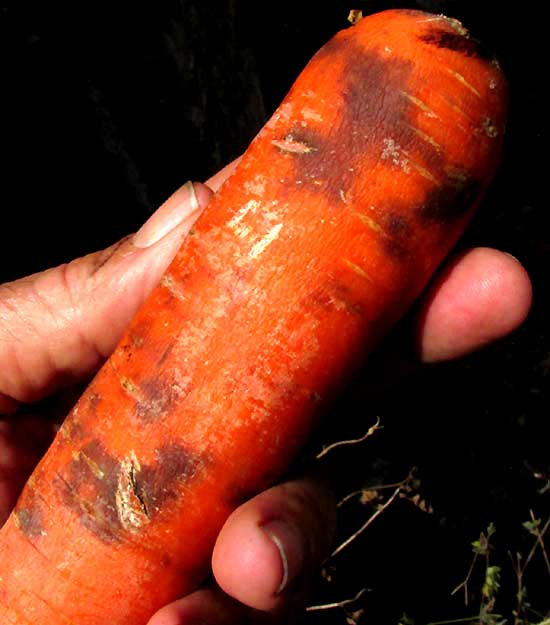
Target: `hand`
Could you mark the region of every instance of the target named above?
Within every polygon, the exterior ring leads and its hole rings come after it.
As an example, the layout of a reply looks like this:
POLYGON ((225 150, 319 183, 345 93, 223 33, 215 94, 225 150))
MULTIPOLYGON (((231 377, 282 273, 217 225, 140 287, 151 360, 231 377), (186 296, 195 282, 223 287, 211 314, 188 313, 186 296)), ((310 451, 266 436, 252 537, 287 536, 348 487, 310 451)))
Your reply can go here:
MULTIPOLYGON (((130 318, 162 274, 200 211, 230 172, 233 164, 203 185, 183 186, 160 208, 139 233, 103 251, 76 260, 66 265, 0 287, 0 413, 14 413, 21 403, 37 402, 74 382, 84 380, 107 358, 130 318)), ((212 560, 214 583, 158 611, 148 625, 180 625, 202 622, 222 625, 243 622, 251 608, 260 612, 278 613, 301 601, 307 585, 308 572, 320 564, 330 545, 335 516, 331 497, 318 482, 303 478, 274 487, 245 503, 231 515, 218 537, 212 560), (268 517, 272 524, 263 526, 268 517)), ((425 294, 418 310, 415 331, 419 360, 433 362, 461 356, 509 333, 524 320, 531 302, 531 285, 523 268, 512 256, 480 247, 449 261, 425 294)), ((7 516, 23 483, 53 436, 54 424, 35 413, 23 412, 0 421, 0 524, 7 516)))

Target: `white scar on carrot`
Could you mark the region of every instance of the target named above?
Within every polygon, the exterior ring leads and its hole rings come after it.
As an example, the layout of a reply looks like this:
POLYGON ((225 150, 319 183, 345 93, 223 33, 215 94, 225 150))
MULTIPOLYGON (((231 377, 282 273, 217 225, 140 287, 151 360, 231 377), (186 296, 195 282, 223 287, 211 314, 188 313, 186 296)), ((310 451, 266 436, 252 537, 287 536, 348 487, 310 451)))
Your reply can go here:
POLYGON ((451 75, 479 98, 481 98, 480 92, 470 83, 466 79, 463 75, 456 71, 448 67, 447 70, 451 75))
POLYGON ((139 494, 136 482, 136 478, 141 469, 140 464, 134 451, 132 449, 128 456, 123 459, 118 480, 117 489, 115 495, 117 514, 122 527, 128 531, 134 533, 138 531, 142 526, 150 521, 147 509, 139 494))
POLYGON ((236 212, 236 213, 227 223, 228 227, 234 230, 249 212, 255 213, 259 207, 261 203, 257 200, 250 200, 236 212))
POLYGON ((263 175, 257 174, 252 181, 246 181, 244 184, 244 190, 248 193, 259 196, 260 197, 264 194, 267 182, 267 180, 263 175))
POLYGON ((407 92, 403 91, 400 93, 416 106, 424 113, 429 117, 434 118, 439 118, 439 116, 423 101, 419 98, 407 92))
POLYGON ((267 248, 273 241, 277 239, 284 224, 280 223, 271 228, 267 234, 253 246, 248 254, 250 258, 258 258, 267 248))

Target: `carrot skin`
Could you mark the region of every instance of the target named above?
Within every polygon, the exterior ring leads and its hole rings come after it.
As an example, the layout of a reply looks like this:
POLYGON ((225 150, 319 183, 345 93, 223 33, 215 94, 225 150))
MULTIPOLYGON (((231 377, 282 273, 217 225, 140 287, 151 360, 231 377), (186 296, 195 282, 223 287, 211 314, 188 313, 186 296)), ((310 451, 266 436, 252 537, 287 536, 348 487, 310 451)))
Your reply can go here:
POLYGON ((410 306, 463 231, 499 163, 506 115, 506 84, 500 69, 455 20, 416 11, 394 10, 372 15, 337 35, 316 54, 189 235, 162 280, 136 316, 115 351, 65 421, 52 446, 31 477, 12 515, 0 532, 0 622, 15 625, 143 625, 158 608, 197 587, 208 571, 213 544, 227 516, 247 497, 274 482, 284 472, 316 424, 326 404, 334 398, 365 357, 410 306))

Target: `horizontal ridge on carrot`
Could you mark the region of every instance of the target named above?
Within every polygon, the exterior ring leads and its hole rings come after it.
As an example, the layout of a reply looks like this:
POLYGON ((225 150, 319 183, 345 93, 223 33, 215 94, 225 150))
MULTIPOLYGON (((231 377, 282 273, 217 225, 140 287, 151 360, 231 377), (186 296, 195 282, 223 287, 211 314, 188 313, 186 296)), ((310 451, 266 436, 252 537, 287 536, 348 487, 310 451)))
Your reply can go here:
POLYGON ((50 449, 32 475, 8 521, 0 531, 0 622, 4 625, 143 625, 159 607, 196 588, 207 574, 214 542, 226 518, 238 504, 280 478, 316 424, 319 416, 371 350, 408 309, 464 229, 498 165, 505 125, 507 86, 500 69, 456 20, 412 10, 393 10, 372 15, 336 35, 311 60, 277 111, 252 143, 237 168, 192 229, 163 278, 129 326, 120 343, 67 418, 50 449))

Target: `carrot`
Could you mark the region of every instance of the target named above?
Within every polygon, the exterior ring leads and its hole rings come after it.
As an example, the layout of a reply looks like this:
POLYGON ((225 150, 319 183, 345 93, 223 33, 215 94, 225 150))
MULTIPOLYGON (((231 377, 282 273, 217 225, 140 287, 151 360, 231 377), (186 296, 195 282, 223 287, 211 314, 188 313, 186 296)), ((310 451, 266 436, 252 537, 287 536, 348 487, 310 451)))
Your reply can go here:
POLYGON ((497 166, 501 150, 506 108, 506 84, 501 72, 457 21, 416 11, 396 10, 373 15, 335 36, 312 59, 270 121, 252 143, 238 167, 192 230, 159 285, 138 313, 116 349, 67 418, 48 453, 37 467, 0 535, 0 620, 3 625, 141 625, 162 605, 196 588, 207 573, 214 540, 226 518, 240 503, 281 476, 318 421, 319 416, 370 351, 413 302, 463 230, 497 166))

